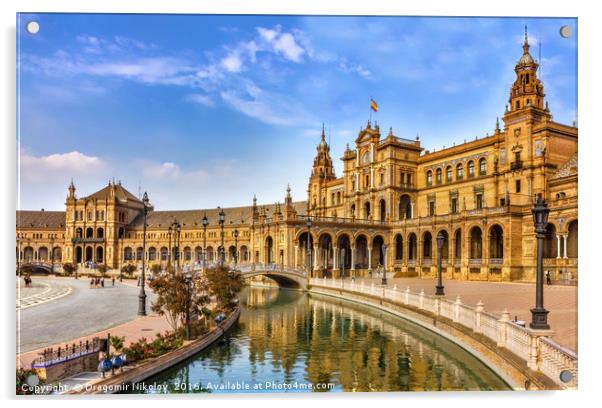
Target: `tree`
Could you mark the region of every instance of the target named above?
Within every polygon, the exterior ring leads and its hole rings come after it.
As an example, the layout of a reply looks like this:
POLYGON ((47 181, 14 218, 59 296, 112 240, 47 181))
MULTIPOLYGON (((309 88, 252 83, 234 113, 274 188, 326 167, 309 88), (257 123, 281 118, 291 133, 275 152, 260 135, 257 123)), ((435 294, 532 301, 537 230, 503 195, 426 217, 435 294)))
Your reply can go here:
POLYGON ((104 278, 106 273, 108 269, 108 266, 105 264, 101 264, 97 266, 97 270, 100 272, 102 277, 104 278))
POLYGON ((63 271, 65 274, 70 276, 71 275, 78 269, 78 265, 76 264, 69 263, 65 263, 62 265, 63 271))
POLYGON ((154 276, 158 275, 161 271, 162 270, 161 265, 157 264, 153 264, 151 267, 151 272, 152 272, 154 276))
POLYGON ((151 306, 151 310, 165 317, 175 333, 180 326, 180 322, 184 320, 189 306, 191 315, 205 314, 206 310, 205 306, 210 300, 208 295, 203 289, 204 286, 202 280, 198 277, 193 280, 189 288, 182 274, 170 275, 172 274, 162 274, 151 281, 150 286, 156 296, 156 299, 151 306), (190 290, 190 305, 188 302, 188 290, 190 290))
POLYGON ((122 266, 121 271, 126 275, 131 276, 136 269, 136 266, 132 264, 127 264, 122 266))
POLYGON ((207 286, 210 294, 215 297, 216 301, 221 308, 229 307, 233 306, 233 302, 237 295, 243 287, 243 281, 240 275, 231 271, 225 267, 206 268, 205 276, 207 281, 207 286))

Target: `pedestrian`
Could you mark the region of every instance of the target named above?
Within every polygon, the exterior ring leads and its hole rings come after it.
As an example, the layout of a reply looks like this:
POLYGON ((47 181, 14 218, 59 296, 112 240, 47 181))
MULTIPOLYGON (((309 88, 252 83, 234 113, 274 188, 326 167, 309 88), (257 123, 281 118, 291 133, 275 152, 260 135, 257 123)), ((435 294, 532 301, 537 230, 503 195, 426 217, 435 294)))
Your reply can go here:
POLYGON ((551 278, 549 270, 547 270, 546 273, 546 282, 549 287, 551 284, 551 278))
POLYGON ((91 290, 94 286, 94 278, 91 278, 90 285, 91 290))
POLYGON ((95 286, 98 287, 100 286, 100 280, 101 279, 97 278, 95 280, 95 286))
POLYGON ((101 281, 101 287, 105 288, 104 287, 104 278, 102 278, 101 281))
POLYGON ((113 275, 112 280, 112 286, 115 286, 115 278, 113 275))

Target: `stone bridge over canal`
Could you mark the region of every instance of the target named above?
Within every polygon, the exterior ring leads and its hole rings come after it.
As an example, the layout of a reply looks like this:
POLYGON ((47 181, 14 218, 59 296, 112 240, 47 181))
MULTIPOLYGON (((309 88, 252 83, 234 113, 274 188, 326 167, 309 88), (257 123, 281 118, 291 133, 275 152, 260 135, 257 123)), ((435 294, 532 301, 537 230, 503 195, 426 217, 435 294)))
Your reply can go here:
POLYGON ((251 264, 247 265, 241 265, 235 269, 245 278, 249 278, 255 276, 264 276, 274 280, 282 287, 298 288, 303 290, 307 289, 307 274, 305 269, 284 266, 280 264, 251 264))

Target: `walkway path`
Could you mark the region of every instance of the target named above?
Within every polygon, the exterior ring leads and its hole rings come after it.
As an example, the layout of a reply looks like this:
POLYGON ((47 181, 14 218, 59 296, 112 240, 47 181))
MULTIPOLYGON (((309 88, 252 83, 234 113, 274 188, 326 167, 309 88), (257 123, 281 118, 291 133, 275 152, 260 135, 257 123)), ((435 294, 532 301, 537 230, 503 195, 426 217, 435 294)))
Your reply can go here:
MULTIPOLYGON (((140 317, 127 323, 104 330, 82 337, 71 339, 70 341, 56 344, 60 345, 83 342, 90 340, 95 337, 106 337, 109 333, 113 336, 125 337, 124 345, 128 346, 132 342, 134 342, 143 337, 150 339, 154 338, 157 333, 162 333, 171 329, 164 317, 153 314, 144 317, 140 317)), ((17 356, 17 367, 22 367, 29 368, 32 362, 44 348, 40 348, 32 351, 26 352, 17 356)))
POLYGON ((72 288, 70 285, 59 282, 38 282, 37 280, 30 286, 26 288, 22 282, 17 283, 17 289, 16 308, 21 310, 55 300, 68 295, 72 292, 72 288))
MULTIPOLYGON (((444 281, 446 297, 453 299, 460 295, 463 303, 473 307, 481 300, 484 304, 485 310, 499 316, 506 308, 510 314, 511 318, 530 322, 531 318, 530 308, 534 307, 535 297, 535 285, 532 283, 460 281, 444 281)), ((578 328, 577 309, 577 286, 569 286, 553 285, 544 287, 544 305, 550 312, 548 318, 551 328, 555 331, 554 340, 558 343, 576 352, 578 348, 577 341, 578 328)), ((389 287, 396 285, 402 290, 409 286, 412 292, 419 292, 424 289, 425 294, 434 295, 436 280, 415 278, 388 278, 389 287)), ((366 278, 356 280, 370 284, 371 279, 366 278)), ((381 279, 373 278, 374 284, 381 284, 381 279)))
MULTIPOLYGON (((71 278, 34 278, 34 284, 46 284, 52 286, 68 286, 73 289, 71 294, 46 303, 17 311, 17 354, 71 341, 138 319, 138 296, 139 288, 115 282, 115 286, 111 286, 110 280, 105 280, 105 287, 91 289, 89 280, 85 279, 76 280, 71 278)), ((154 296, 151 292, 147 290, 147 311, 150 312, 150 306, 154 296)))

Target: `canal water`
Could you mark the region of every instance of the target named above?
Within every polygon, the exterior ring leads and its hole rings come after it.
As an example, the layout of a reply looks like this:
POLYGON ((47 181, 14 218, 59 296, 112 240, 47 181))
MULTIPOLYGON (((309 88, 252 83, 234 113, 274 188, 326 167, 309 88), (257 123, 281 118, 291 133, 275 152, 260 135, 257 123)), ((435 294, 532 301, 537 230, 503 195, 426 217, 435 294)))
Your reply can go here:
POLYGON ((411 322, 371 308, 325 296, 275 288, 246 288, 241 295, 242 311, 239 322, 224 338, 209 348, 186 361, 140 384, 136 392, 155 393, 239 393, 365 391, 435 391, 458 390, 508 390, 509 386, 483 363, 455 344, 411 322))

